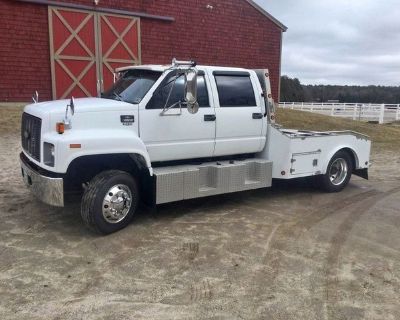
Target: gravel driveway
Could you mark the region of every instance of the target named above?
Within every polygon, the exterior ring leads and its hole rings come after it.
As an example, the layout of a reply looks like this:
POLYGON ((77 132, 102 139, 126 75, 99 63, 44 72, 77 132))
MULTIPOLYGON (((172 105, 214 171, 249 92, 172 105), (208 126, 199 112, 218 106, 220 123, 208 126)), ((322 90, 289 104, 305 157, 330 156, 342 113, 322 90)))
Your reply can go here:
POLYGON ((19 115, 13 117, 3 112, 0 133, 0 269, 0 319, 252 319, 400 319, 400 150, 375 149, 374 161, 369 182, 354 176, 343 193, 325 195, 304 182, 278 183, 273 188, 164 205, 153 211, 143 208, 131 225, 120 232, 106 237, 100 237, 87 231, 80 220, 79 204, 60 209, 47 206, 35 200, 22 184, 18 160, 20 150, 18 124, 5 124, 5 119, 19 122, 19 115))

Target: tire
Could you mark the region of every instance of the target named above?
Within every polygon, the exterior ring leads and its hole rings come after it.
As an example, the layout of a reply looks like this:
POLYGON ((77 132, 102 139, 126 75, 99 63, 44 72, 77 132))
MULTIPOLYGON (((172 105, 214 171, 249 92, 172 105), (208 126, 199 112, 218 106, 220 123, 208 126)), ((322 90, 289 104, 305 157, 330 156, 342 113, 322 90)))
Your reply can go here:
POLYGON ((109 170, 96 175, 90 182, 84 192, 81 204, 81 216, 86 226, 90 229, 101 234, 109 234, 122 229, 130 223, 137 208, 139 201, 139 192, 137 182, 131 175, 123 171, 115 170, 109 170))
POLYGON ((350 156, 347 152, 343 151, 339 151, 332 157, 327 167, 326 174, 322 175, 318 177, 318 184, 324 191, 332 193, 333 192, 339 192, 343 190, 348 184, 352 174, 353 168, 353 164, 352 160, 350 156))

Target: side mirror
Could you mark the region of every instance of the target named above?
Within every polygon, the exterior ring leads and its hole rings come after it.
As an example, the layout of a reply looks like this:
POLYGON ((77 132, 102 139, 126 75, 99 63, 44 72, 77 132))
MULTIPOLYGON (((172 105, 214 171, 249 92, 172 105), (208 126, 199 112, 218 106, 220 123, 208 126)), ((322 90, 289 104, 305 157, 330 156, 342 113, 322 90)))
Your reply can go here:
POLYGON ((39 96, 38 91, 35 91, 34 96, 33 94, 32 99, 35 104, 39 102, 39 96))
POLYGON ((273 99, 270 103, 269 101, 270 115, 270 119, 271 123, 275 123, 276 121, 276 104, 273 99))
POLYGON ((186 82, 185 91, 185 101, 187 104, 187 108, 189 112, 189 113, 194 114, 198 112, 199 106, 198 102, 197 101, 197 71, 193 69, 189 69, 185 74, 185 84, 186 82))
POLYGON ((113 75, 113 83, 115 84, 121 77, 121 72, 114 72, 113 75))
POLYGON ((71 114, 74 115, 74 97, 71 97, 69 106, 71 110, 71 114))
POLYGON ((71 128, 71 117, 68 116, 68 109, 70 109, 71 115, 72 117, 74 114, 74 107, 75 109, 74 102, 74 97, 71 97, 69 104, 67 104, 65 112, 64 121, 63 121, 65 125, 69 128, 71 128))

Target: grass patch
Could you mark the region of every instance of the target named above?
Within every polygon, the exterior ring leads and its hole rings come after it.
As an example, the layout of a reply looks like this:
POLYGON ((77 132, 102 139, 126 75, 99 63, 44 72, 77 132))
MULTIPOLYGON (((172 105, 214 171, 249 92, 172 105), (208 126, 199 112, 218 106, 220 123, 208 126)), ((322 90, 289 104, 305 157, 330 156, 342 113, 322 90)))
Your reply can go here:
POLYGON ((295 110, 278 108, 277 113, 277 122, 287 128, 303 130, 329 131, 346 130, 350 130, 365 134, 371 138, 374 148, 378 147, 382 147, 400 151, 400 127, 395 125, 385 124, 381 125, 347 119, 328 116, 318 114, 309 112, 295 110))
POLYGON ((20 130, 21 116, 23 111, 23 107, 27 104, 7 103, 0 103, 0 132, 1 134, 18 132, 20 130))

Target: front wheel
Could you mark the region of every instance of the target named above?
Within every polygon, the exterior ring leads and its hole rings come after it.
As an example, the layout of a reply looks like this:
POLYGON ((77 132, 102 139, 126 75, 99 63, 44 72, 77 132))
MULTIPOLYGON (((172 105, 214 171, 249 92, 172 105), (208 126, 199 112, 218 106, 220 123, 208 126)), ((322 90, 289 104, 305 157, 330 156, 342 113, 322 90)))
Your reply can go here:
POLYGON ((318 181, 320 186, 327 192, 338 192, 344 189, 348 183, 350 179, 352 174, 353 168, 352 160, 348 153, 344 151, 339 151, 333 156, 328 165, 327 170, 325 174, 318 177, 318 181))
POLYGON ((135 179, 129 174, 125 172, 117 170, 109 170, 96 175, 90 182, 83 195, 81 206, 81 216, 86 225, 91 229, 99 233, 108 234, 115 232, 127 226, 131 220, 137 208, 139 200, 138 186, 135 179))

